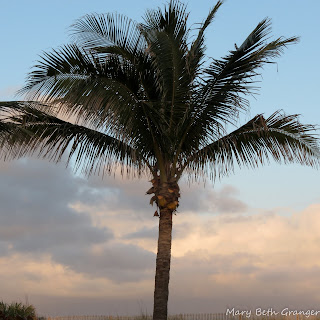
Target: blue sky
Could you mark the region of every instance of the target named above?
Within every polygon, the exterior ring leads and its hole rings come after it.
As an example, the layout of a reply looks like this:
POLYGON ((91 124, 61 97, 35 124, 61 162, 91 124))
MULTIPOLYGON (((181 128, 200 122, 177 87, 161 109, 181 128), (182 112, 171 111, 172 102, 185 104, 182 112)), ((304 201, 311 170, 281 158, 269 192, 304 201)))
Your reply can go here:
MULTIPOLYGON (((258 95, 250 99, 251 106, 250 113, 242 115, 239 124, 249 119, 258 113, 264 113, 268 116, 278 109, 282 109, 288 114, 301 114, 301 121, 306 123, 320 124, 320 110, 318 97, 320 66, 319 59, 320 45, 318 41, 320 2, 316 0, 305 2, 293 0, 270 0, 266 1, 248 0, 227 0, 220 9, 215 20, 206 35, 207 53, 208 57, 219 58, 226 55, 228 51, 234 48, 234 43, 240 44, 257 24, 265 17, 271 17, 272 23, 273 37, 301 36, 301 41, 297 44, 289 47, 280 58, 276 60, 277 64, 269 65, 262 70, 261 87, 258 95)), ((198 186, 184 187, 184 193, 190 196, 194 190, 195 201, 206 203, 202 206, 195 206, 193 212, 189 212, 187 205, 182 206, 187 212, 187 216, 195 227, 187 226, 195 232, 204 229, 206 224, 201 219, 218 219, 213 223, 220 224, 224 235, 228 235, 228 224, 217 216, 234 212, 241 225, 243 216, 254 216, 260 214, 267 219, 266 225, 283 230, 283 235, 279 234, 279 244, 283 240, 285 234, 291 236, 289 227, 295 223, 301 223, 301 234, 307 233, 303 226, 305 222, 316 224, 316 213, 319 213, 320 196, 319 191, 319 171, 297 165, 282 166, 273 163, 269 165, 255 170, 245 169, 235 169, 235 174, 215 183, 213 188, 211 182, 207 180, 204 199, 198 186), (196 212, 202 214, 202 218, 197 222, 196 212), (221 206, 213 203, 220 200, 221 206), (312 220, 304 220, 305 215, 312 220), (289 221, 281 219, 294 219, 289 221)), ((25 77, 35 63, 42 51, 47 51, 69 42, 68 29, 74 20, 88 13, 120 12, 140 22, 145 9, 163 5, 164 1, 148 0, 140 0, 132 2, 127 0, 109 1, 91 0, 21 1, 1 1, 0 10, 0 39, 1 43, 0 58, 0 101, 17 99, 12 94, 23 85, 25 77)), ((75 211, 69 215, 75 218, 72 214, 81 212, 87 217, 82 219, 93 224, 82 232, 95 235, 93 242, 99 243, 101 234, 95 229, 101 207, 111 204, 103 198, 103 192, 108 190, 117 198, 119 194, 119 185, 114 186, 115 182, 107 179, 102 183, 92 178, 88 183, 74 176, 61 165, 45 164, 32 159, 27 161, 32 172, 57 184, 44 194, 44 199, 52 194, 58 194, 56 201, 61 201, 70 209, 75 211), (70 199, 69 203, 59 192, 58 183, 64 181, 63 176, 70 177, 70 199), (91 200, 77 198, 81 193, 80 186, 96 199, 99 206, 90 206, 91 200)), ((47 260, 41 255, 43 266, 49 271, 42 277, 59 274, 63 283, 63 277, 72 278, 73 283, 68 290, 56 290, 50 280, 46 285, 51 286, 57 297, 65 296, 65 292, 69 292, 71 306, 76 296, 72 290, 84 286, 94 286, 100 282, 96 279, 91 281, 86 276, 91 270, 77 270, 64 255, 53 250, 50 244, 45 252, 56 259, 47 260)), ((33 198, 41 188, 41 182, 28 185, 25 179, 32 179, 25 170, 29 167, 20 161, 2 165, 2 176, 7 183, 17 185, 21 199, 14 199, 21 204, 21 211, 24 206, 25 197, 33 198), (25 192, 23 188, 28 188, 27 197, 25 192)), ((129 232, 125 222, 122 230, 115 218, 103 217, 102 223, 110 222, 112 226, 105 237, 109 241, 119 240, 115 245, 121 247, 124 253, 131 248, 124 247, 132 242, 149 264, 149 254, 153 249, 150 238, 139 239, 137 235, 128 236, 129 232), (117 232, 114 228, 120 228, 118 232, 125 234, 133 241, 123 237, 121 241, 116 236, 117 232)), ((26 292, 32 294, 34 288, 37 304, 44 313, 52 310, 41 298, 43 291, 39 286, 34 287, 29 277, 35 276, 38 269, 32 263, 36 257, 31 244, 27 256, 21 255, 21 261, 27 261, 31 267, 27 275, 20 269, 20 283, 26 292)), ((188 4, 190 25, 203 20, 215 1, 189 0, 188 4)), ((127 312, 131 312, 132 297, 125 295, 116 285, 119 274, 104 278, 105 283, 111 286, 114 290, 128 305, 127 312)), ((181 262, 188 263, 192 257, 192 251, 188 253, 179 242, 178 235, 176 255, 178 271, 181 262)), ((267 270, 261 279, 276 280, 270 276, 284 272, 286 264, 279 262, 281 267, 276 271, 267 270)), ((143 195, 148 186, 147 181, 141 181, 141 206, 144 200, 146 204, 142 211, 153 211, 148 206, 148 201, 143 195)), ((183 312, 183 293, 178 290, 174 295, 179 307, 176 312, 183 312)), ((147 234, 154 226, 147 221, 140 229, 137 225, 135 231, 147 234)), ((150 275, 149 271, 137 278, 143 297, 145 288, 142 280, 143 276, 150 275)), ((270 259, 275 253, 271 247, 261 244, 270 259)), ((4 261, 15 262, 15 258, 6 251, 3 257, 4 261)), ((128 182, 126 194, 132 195, 135 186, 128 182)), ((213 311, 222 311, 228 302, 224 300, 213 311)), ((252 293, 247 296, 248 300, 259 287, 258 283, 252 283, 252 293)), ((258 225, 260 217, 253 217, 251 222, 254 229, 258 225)), ((100 298, 92 294, 92 304, 99 305, 100 298)), ((13 221, 7 223, 15 230, 23 228, 23 224, 18 228, 13 221)), ((18 293, 10 289, 10 298, 20 297, 18 293)), ((309 268, 315 271, 319 264, 310 262, 309 268)), ((195 246, 199 260, 204 259, 199 248, 195 246)), ((199 288, 205 284, 207 280, 200 278, 199 288)), ((76 312, 75 308, 70 310, 65 306, 65 312, 76 312)), ((237 259, 232 251, 229 259, 237 259)), ((305 266, 300 265, 299 272, 303 272, 305 266)), ((104 250, 112 250, 110 243, 104 250)), ((9 201, 10 192, 3 200, 9 201)), ((215 248, 214 241, 208 236, 208 244, 211 240, 215 248)), ((130 209, 121 207, 122 213, 130 209)), ((24 248, 16 251, 25 254, 24 248)), ((206 307, 209 313, 210 298, 206 307)), ((287 292, 279 289, 285 297, 287 292)), ((2 212, 4 217, 11 212, 2 212)), ((316 255, 309 251, 310 258, 316 255)), ((252 248, 252 254, 259 254, 252 248)), ((269 300, 273 304, 271 292, 269 300)), ((195 241, 189 238, 183 241, 195 241)), ((221 268, 225 264, 221 259, 221 268)), ((82 229, 82 222, 77 220, 82 229)), ((133 282, 128 282, 128 289, 133 282)), ((216 278, 214 284, 220 283, 216 278)), ((251 241, 259 241, 253 237, 251 241)), ((149 214, 144 219, 149 220, 149 214)), ((252 267, 254 263, 247 262, 252 267)), ((150 303, 146 297, 146 304, 150 303)), ((288 261, 293 257, 289 255, 288 261)), ((309 292, 311 297, 312 287, 309 292)), ((186 204, 192 205, 186 200, 186 204)))
MULTIPOLYGON (((251 112, 242 116, 241 123, 258 113, 269 115, 280 108, 289 114, 302 114, 301 121, 319 125, 320 111, 317 94, 319 84, 318 77, 320 66, 318 60, 319 44, 316 37, 320 24, 317 14, 320 8, 319 2, 309 0, 308 4, 298 1, 262 1, 248 0, 243 1, 227 0, 220 10, 215 21, 207 33, 207 56, 217 58, 224 56, 229 50, 234 48, 234 43, 240 44, 259 21, 266 17, 271 17, 274 37, 301 36, 300 44, 289 47, 277 61, 277 65, 266 66, 262 73, 260 94, 251 99, 251 112)), ((24 84, 25 77, 38 58, 42 51, 47 51, 70 41, 70 25, 78 18, 88 13, 97 12, 120 12, 139 22, 146 9, 163 5, 161 1, 146 1, 140 0, 133 3, 122 0, 116 2, 94 1, 78 1, 71 0, 50 2, 36 1, 29 2, 15 1, 3 2, 0 19, 1 39, 4 48, 0 53, 0 68, 1 72, 0 87, 0 100, 14 100, 13 93, 24 84)), ((223 182, 239 184, 244 196, 255 205, 257 199, 260 204, 281 206, 290 203, 301 207, 316 198, 318 172, 292 164, 291 169, 273 164, 269 167, 251 171, 238 172, 223 182), (270 186, 276 196, 265 202, 265 192, 271 193, 270 186), (257 177, 265 182, 259 186, 260 193, 256 192, 257 177), (276 183, 278 191, 274 190, 276 177, 281 177, 281 183, 276 183), (243 184, 244 177, 250 179, 250 183, 243 184), (283 199, 279 198, 279 193, 283 194, 283 199), (304 200, 298 199, 303 196, 304 200)), ((190 24, 203 21, 210 7, 215 3, 201 0, 187 2, 190 13, 190 24)))

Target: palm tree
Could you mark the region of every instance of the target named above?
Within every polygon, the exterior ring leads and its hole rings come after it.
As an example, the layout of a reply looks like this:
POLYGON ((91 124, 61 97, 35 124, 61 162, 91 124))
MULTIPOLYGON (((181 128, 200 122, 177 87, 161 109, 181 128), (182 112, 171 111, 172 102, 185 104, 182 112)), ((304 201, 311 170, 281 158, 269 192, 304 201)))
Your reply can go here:
POLYGON ((152 196, 150 203, 156 203, 157 210, 154 215, 159 217, 159 233, 156 265, 153 319, 161 320, 167 319, 167 309, 171 248, 172 216, 179 204, 179 181, 183 173, 196 177, 202 176, 221 177, 231 171, 236 164, 255 168, 271 159, 285 163, 295 162, 318 168, 320 156, 318 141, 312 133, 314 126, 300 124, 297 115, 286 115, 278 110, 266 119, 261 113, 231 133, 226 133, 225 124, 235 124, 240 112, 248 109, 247 95, 255 93, 255 77, 262 66, 281 54, 284 48, 298 41, 297 37, 269 39, 270 22, 267 18, 259 23, 239 47, 235 46, 224 58, 205 61, 204 34, 222 3, 218 1, 198 30, 196 35, 190 40, 191 29, 187 27, 188 14, 185 6, 176 0, 171 0, 164 10, 160 8, 146 12, 143 23, 137 23, 119 14, 87 15, 73 23, 73 43, 43 54, 40 60, 28 77, 27 84, 20 92, 26 94, 26 100, 1 103, 0 138, 2 157, 10 159, 35 154, 58 162, 64 154, 68 154, 68 162, 73 158, 76 170, 81 167, 86 174, 110 172, 120 165, 122 171, 140 176, 146 172, 151 178, 152 187, 146 192, 152 196))

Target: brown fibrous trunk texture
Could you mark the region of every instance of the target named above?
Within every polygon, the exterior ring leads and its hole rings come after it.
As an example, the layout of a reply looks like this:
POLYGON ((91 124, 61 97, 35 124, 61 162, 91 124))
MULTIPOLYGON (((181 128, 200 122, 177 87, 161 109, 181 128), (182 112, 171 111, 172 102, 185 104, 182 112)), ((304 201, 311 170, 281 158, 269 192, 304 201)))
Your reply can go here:
POLYGON ((160 209, 159 229, 158 248, 156 263, 155 285, 154 296, 154 301, 153 320, 167 320, 168 312, 167 307, 168 303, 169 291, 170 266, 171 256, 172 228, 172 211, 169 209, 160 209))
POLYGON ((167 182, 160 182, 160 178, 156 177, 151 181, 153 185, 151 189, 147 191, 147 194, 155 193, 151 199, 150 203, 156 202, 160 214, 154 214, 159 217, 159 227, 158 248, 156 262, 155 286, 154 295, 154 301, 153 320, 167 320, 168 312, 169 283, 170 273, 171 252, 172 234, 172 215, 176 210, 179 205, 180 190, 176 180, 173 179, 167 182))

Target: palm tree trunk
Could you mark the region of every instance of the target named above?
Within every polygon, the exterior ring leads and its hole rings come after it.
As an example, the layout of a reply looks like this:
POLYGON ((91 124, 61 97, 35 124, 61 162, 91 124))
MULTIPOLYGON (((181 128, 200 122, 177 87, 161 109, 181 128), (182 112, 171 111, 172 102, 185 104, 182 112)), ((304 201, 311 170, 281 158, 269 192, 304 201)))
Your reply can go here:
POLYGON ((170 270, 171 252, 172 230, 172 212, 169 208, 164 208, 160 210, 159 228, 158 249, 156 263, 155 287, 154 296, 154 303, 153 320, 167 320, 167 316, 168 312, 167 309, 169 290, 169 276, 170 270))

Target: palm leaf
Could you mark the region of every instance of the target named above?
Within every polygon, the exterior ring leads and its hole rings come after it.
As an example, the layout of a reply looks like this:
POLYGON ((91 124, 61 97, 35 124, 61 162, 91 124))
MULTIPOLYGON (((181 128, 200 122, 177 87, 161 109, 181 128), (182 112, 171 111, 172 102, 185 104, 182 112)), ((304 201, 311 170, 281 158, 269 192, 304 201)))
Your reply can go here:
POLYGON ((158 81, 157 74, 152 68, 150 56, 147 52, 148 43, 142 33, 142 25, 137 23, 122 15, 118 14, 91 14, 78 19, 72 26, 74 41, 85 50, 97 56, 103 61, 111 55, 117 55, 124 61, 130 62, 138 74, 139 72, 141 88, 149 101, 159 101, 159 93, 152 84, 158 81))
POLYGON ((287 39, 279 38, 273 41, 267 42, 267 37, 270 33, 270 27, 271 23, 269 19, 264 19, 256 27, 238 49, 229 52, 231 53, 220 60, 215 59, 211 65, 205 71, 207 78, 200 91, 202 98, 199 107, 200 115, 213 114, 217 113, 217 108, 222 107, 229 111, 228 121, 234 115, 238 115, 236 111, 239 109, 246 109, 247 101, 239 96, 240 93, 245 94, 252 94, 254 89, 251 85, 257 81, 252 78, 260 74, 257 70, 267 63, 272 63, 271 59, 279 56, 285 47, 298 41, 298 37, 292 37, 287 39))
POLYGON ((266 119, 262 115, 258 115, 235 131, 204 147, 193 155, 185 162, 183 166, 187 171, 194 170, 198 172, 206 171, 209 167, 212 171, 214 176, 221 176, 233 170, 235 162, 240 166, 257 167, 269 161, 271 158, 277 162, 289 163, 293 162, 314 167, 319 167, 320 161, 320 150, 317 137, 310 132, 317 130, 314 125, 303 125, 298 120, 298 115, 285 115, 277 111, 266 119))
POLYGON ((204 45, 204 33, 207 28, 212 22, 214 18, 216 13, 220 7, 223 3, 224 2, 219 0, 212 10, 211 9, 206 19, 202 25, 199 29, 197 37, 192 43, 189 52, 188 50, 187 61, 187 66, 190 75, 194 76, 194 77, 198 75, 198 71, 201 65, 200 63, 202 58, 204 57, 204 53, 206 48, 204 45))
POLYGON ((147 52, 150 56, 154 71, 158 78, 157 88, 161 94, 161 104, 160 109, 168 124, 167 132, 172 135, 175 135, 175 130, 186 108, 186 104, 190 99, 190 92, 192 85, 193 77, 188 72, 186 68, 186 62, 188 50, 187 39, 189 31, 187 24, 188 15, 186 12, 186 7, 178 1, 172 0, 164 11, 159 8, 155 10, 148 10, 144 18, 145 24, 141 24, 141 31, 147 41, 148 47, 147 52))
POLYGON ((31 72, 29 76, 29 82, 20 92, 28 92, 27 99, 34 99, 43 97, 42 101, 47 102, 42 111, 52 112, 53 108, 48 107, 48 103, 55 103, 56 113, 67 117, 76 115, 76 121, 110 132, 119 139, 126 141, 133 137, 139 137, 140 145, 147 149, 152 149, 152 141, 151 132, 158 132, 158 137, 166 137, 161 134, 162 116, 145 95, 145 91, 141 89, 139 78, 133 66, 113 54, 102 63, 97 58, 93 57, 75 45, 70 45, 46 54, 40 64, 36 66, 38 70, 31 72), (146 129, 146 123, 150 125, 146 129))
MULTIPOLYGON (((145 16, 143 24, 138 24, 119 14, 87 15, 76 21, 73 27, 75 44, 64 46, 49 53, 44 53, 36 67, 29 75, 28 82, 21 92, 27 92, 27 99, 37 99, 44 103, 35 107, 45 117, 76 117, 75 125, 92 130, 122 142, 131 148, 152 166, 157 173, 160 166, 162 175, 175 175, 176 168, 181 173, 183 168, 201 170, 208 159, 203 156, 207 146, 212 146, 226 134, 224 127, 225 122, 233 122, 240 110, 249 107, 245 95, 254 93, 255 76, 259 75, 259 68, 281 54, 286 46, 297 41, 295 37, 287 39, 279 38, 273 41, 266 39, 270 32, 270 22, 267 18, 258 25, 241 45, 220 60, 214 60, 205 70, 201 69, 204 52, 204 32, 210 24, 223 1, 218 1, 201 26, 194 41, 188 44, 188 36, 190 31, 187 27, 188 14, 185 6, 176 0, 171 0, 165 9, 149 10, 145 16), (200 161, 197 166, 196 159, 200 161)), ((5 135, 17 125, 20 129, 28 130, 20 123, 13 125, 1 120, 0 127, 5 135)), ((267 134, 276 138, 280 141, 285 132, 270 129, 267 134)), ((216 160, 212 163, 220 163, 223 171, 224 165, 229 162, 233 166, 233 159, 226 162, 216 160)), ((239 154, 234 153, 235 159, 240 163, 244 163, 239 154)), ((295 146, 302 157, 300 145, 295 146)), ((33 116, 41 116, 32 111, 33 116)), ((286 155, 291 159, 289 151, 286 155)), ((308 137, 303 137, 304 143, 308 137)), ((271 153, 271 146, 267 145, 271 153)))
POLYGON ((94 171, 99 172, 101 169, 110 171, 115 165, 119 164, 123 167, 126 166, 136 171, 140 174, 149 164, 145 158, 133 147, 107 134, 76 124, 70 123, 44 113, 36 108, 36 103, 14 102, 0 105, 0 112, 9 115, 2 120, 10 130, 1 130, 0 133, 6 136, 5 143, 6 151, 2 153, 5 159, 17 158, 36 154, 40 157, 59 162, 64 154, 68 153, 67 165, 73 158, 76 171, 81 165, 85 173, 90 174, 94 171))
POLYGON ((195 91, 183 122, 181 122, 181 144, 185 143, 186 133, 190 136, 198 136, 200 140, 204 137, 215 139, 217 133, 225 123, 233 123, 238 118, 239 110, 248 110, 249 102, 244 96, 249 94, 253 94, 255 89, 252 85, 256 82, 253 78, 259 75, 258 69, 267 63, 273 63, 270 59, 279 56, 287 45, 292 44, 297 42, 299 38, 293 37, 286 39, 279 38, 268 43, 266 40, 270 32, 270 19, 263 19, 251 33, 239 48, 230 52, 226 57, 220 60, 215 59, 211 65, 203 71, 207 76, 195 91), (217 122, 221 124, 219 130, 213 130, 212 126, 216 126, 217 122))
POLYGON ((87 15, 75 21, 75 22, 71 27, 73 34, 74 40, 84 48, 96 50, 100 48, 103 48, 105 52, 114 48, 129 56, 136 56, 138 52, 140 55, 146 48, 146 44, 145 40, 142 36, 137 23, 123 15, 119 14, 106 13, 108 14, 93 14, 87 15))

